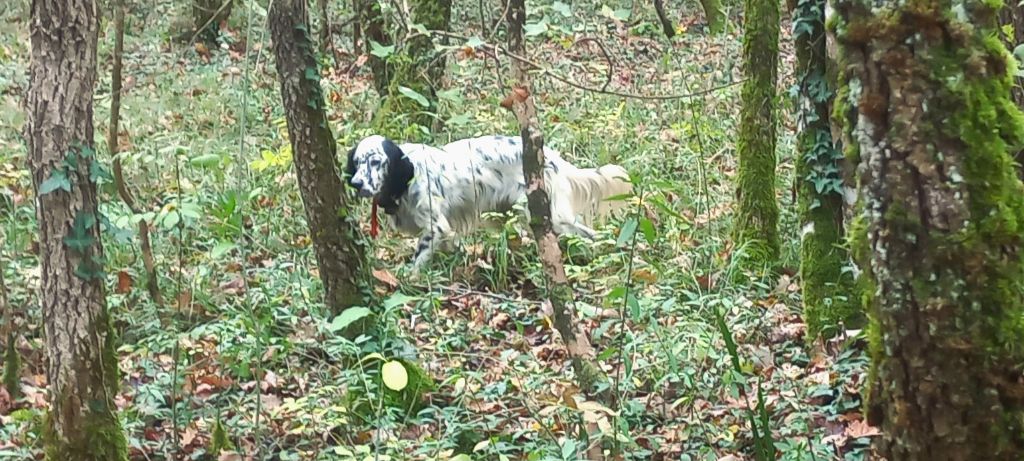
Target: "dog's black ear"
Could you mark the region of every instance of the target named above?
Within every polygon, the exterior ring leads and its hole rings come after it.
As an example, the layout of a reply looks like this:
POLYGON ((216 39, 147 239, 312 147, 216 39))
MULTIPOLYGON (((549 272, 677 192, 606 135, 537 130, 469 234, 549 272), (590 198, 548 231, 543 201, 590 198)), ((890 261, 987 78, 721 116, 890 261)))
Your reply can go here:
POLYGON ((351 185, 351 178, 355 175, 356 171, 356 166, 354 161, 354 157, 356 150, 355 146, 347 152, 347 157, 346 164, 343 178, 345 183, 351 185))
POLYGON ((385 139, 382 143, 382 147, 388 159, 387 172, 384 178, 380 198, 380 204, 388 214, 394 214, 397 210, 397 202, 407 191, 415 172, 413 163, 397 145, 390 140, 385 139))

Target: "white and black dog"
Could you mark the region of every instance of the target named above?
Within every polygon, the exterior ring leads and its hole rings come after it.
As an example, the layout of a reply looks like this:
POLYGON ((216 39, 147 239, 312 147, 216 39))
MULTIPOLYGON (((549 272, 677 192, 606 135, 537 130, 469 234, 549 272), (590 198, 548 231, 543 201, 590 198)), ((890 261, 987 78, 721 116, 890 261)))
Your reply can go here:
MULTIPOLYGON (((439 149, 423 144, 397 144, 383 136, 375 135, 364 139, 347 154, 346 179, 362 198, 372 198, 393 220, 398 231, 420 236, 413 262, 414 269, 420 269, 430 258, 437 244, 448 243, 456 235, 465 235, 478 226, 484 213, 509 211, 526 194, 522 164, 522 143, 520 137, 488 136, 460 140, 446 145, 439 149)), ((560 234, 574 234, 589 238, 595 235, 590 226, 593 219, 606 214, 617 207, 607 198, 629 193, 632 189, 627 172, 618 165, 581 169, 564 160, 557 151, 545 148, 545 188, 550 195, 553 230, 560 234)))

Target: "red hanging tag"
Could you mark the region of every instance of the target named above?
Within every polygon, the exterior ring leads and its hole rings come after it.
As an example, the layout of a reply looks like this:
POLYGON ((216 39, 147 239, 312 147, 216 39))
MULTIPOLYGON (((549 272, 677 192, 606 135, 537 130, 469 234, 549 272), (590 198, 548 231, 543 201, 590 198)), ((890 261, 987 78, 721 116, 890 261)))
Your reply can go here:
POLYGON ((379 227, 378 216, 377 212, 378 204, 375 198, 372 203, 371 220, 370 235, 372 238, 376 238, 379 232, 379 227))

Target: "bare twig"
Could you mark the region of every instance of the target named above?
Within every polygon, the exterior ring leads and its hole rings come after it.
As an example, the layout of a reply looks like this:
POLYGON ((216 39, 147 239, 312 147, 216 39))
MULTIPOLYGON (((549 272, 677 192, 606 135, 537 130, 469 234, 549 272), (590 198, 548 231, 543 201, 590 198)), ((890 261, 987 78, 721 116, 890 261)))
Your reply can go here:
MULTIPOLYGON (((108 133, 108 150, 112 158, 112 167, 115 186, 119 196, 134 214, 138 214, 142 212, 128 188, 123 176, 123 170, 119 150, 119 125, 121 104, 125 5, 121 1, 117 1, 114 13, 115 43, 113 58, 111 90, 112 94, 110 118, 108 133)), ((159 286, 158 275, 156 271, 150 237, 149 225, 145 219, 140 219, 137 225, 140 243, 140 250, 147 279, 146 288, 155 304, 162 305, 163 301, 159 286)))
MULTIPOLYGON (((710 94, 728 88, 742 84, 747 79, 741 79, 722 85, 690 93, 676 94, 650 95, 646 94, 630 93, 589 86, 575 82, 564 76, 537 62, 518 54, 512 53, 506 48, 490 43, 485 43, 480 46, 490 50, 495 53, 502 53, 519 62, 527 65, 531 68, 560 82, 584 91, 630 99, 663 101, 681 99, 690 99, 694 97, 710 94)), ((464 40, 468 40, 466 36, 450 32, 433 30, 428 32, 429 34, 464 40)))
POLYGON ((574 42, 570 48, 582 43, 593 43, 597 44, 603 55, 608 65, 608 68, 605 82, 602 86, 600 91, 605 91, 612 80, 614 72, 614 63, 607 49, 601 40, 591 37, 584 37, 574 42))

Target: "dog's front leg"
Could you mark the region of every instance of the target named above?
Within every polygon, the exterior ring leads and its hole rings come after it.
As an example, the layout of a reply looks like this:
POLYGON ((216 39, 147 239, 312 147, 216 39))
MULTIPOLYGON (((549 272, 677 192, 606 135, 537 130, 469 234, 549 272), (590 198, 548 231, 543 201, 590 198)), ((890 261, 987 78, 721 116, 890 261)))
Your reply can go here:
POLYGON ((413 260, 413 267, 414 271, 418 272, 422 270, 433 255, 436 246, 446 242, 449 236, 450 228, 447 219, 442 217, 435 218, 435 222, 428 226, 419 239, 413 260))

